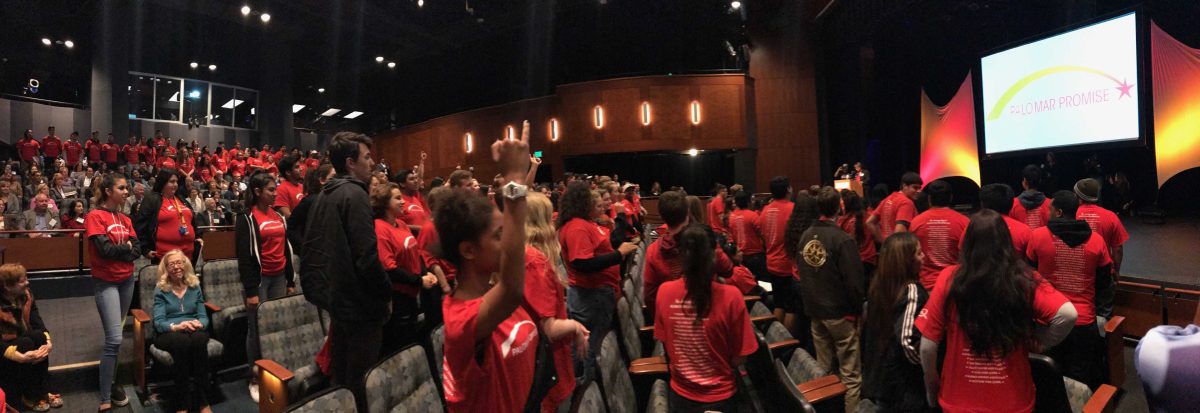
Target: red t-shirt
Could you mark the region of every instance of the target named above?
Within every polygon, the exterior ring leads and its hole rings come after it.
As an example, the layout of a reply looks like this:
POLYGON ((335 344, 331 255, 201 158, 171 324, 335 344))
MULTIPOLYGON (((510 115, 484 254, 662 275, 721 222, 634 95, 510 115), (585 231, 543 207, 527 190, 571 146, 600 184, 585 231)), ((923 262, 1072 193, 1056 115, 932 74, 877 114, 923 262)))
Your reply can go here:
POLYGON ((320 163, 320 160, 316 158, 308 158, 305 162, 305 163, 308 168, 308 169, 313 170, 318 167, 319 167, 320 163))
POLYGON ((223 173, 227 173, 228 161, 224 157, 218 156, 214 156, 211 161, 213 166, 219 171, 223 173))
POLYGON ((167 142, 164 138, 158 137, 154 139, 154 147, 157 151, 157 149, 162 149, 167 147, 167 142))
POLYGON ((757 281, 753 273, 746 267, 741 265, 740 265, 733 267, 733 275, 726 279, 726 284, 734 286, 744 295, 750 294, 754 287, 757 286, 757 281))
MULTIPOLYGON (((394 225, 382 219, 375 219, 375 232, 377 239, 377 247, 381 263, 384 269, 388 271, 398 268, 413 274, 421 275, 422 258, 416 239, 411 233, 406 225, 394 225)), ((420 290, 417 286, 393 283, 393 290, 403 293, 412 297, 416 297, 420 290)))
POLYGON ((98 140, 89 140, 85 144, 85 149, 88 154, 88 158, 89 162, 98 162, 102 161, 102 145, 98 140))
POLYGON ((242 160, 235 159, 230 161, 229 170, 229 174, 232 175, 237 174, 244 175, 245 165, 246 167, 246 162, 242 160))
POLYGON ((620 202, 625 211, 625 220, 630 229, 631 232, 635 233, 640 232, 640 229, 634 227, 634 218, 637 214, 638 210, 634 206, 633 202, 627 199, 625 199, 620 202))
POLYGON ((68 165, 73 166, 78 164, 82 157, 83 151, 82 145, 77 141, 68 141, 64 143, 64 149, 66 160, 68 165))
POLYGON ((620 291, 620 265, 614 265, 595 273, 583 273, 577 270, 571 264, 574 260, 591 258, 613 252, 607 233, 603 228, 593 222, 580 218, 573 218, 559 230, 559 238, 564 259, 567 266, 570 285, 582 288, 597 288, 610 285, 619 297, 620 291))
MULTIPOLYGON (((657 292, 661 285, 669 281, 680 279, 683 275, 683 268, 679 251, 675 249, 674 240, 669 231, 663 231, 661 236, 647 248, 644 263, 643 284, 643 299, 646 307, 654 309, 657 292)), ((732 263, 720 247, 717 247, 714 252, 714 264, 713 271, 718 276, 728 278, 733 277, 734 267, 732 263)))
POLYGON ((304 196, 303 190, 301 186, 284 179, 277 187, 277 195, 273 207, 284 207, 294 210, 304 196))
POLYGON ((476 343, 475 333, 482 297, 470 300, 460 300, 449 294, 443 301, 445 332, 443 364, 443 386, 448 410, 452 413, 518 413, 522 411, 532 385, 539 336, 533 320, 523 308, 518 307, 483 340, 476 343))
POLYGON ((1014 247, 1020 255, 1025 254, 1032 231, 1024 222, 1016 220, 1009 216, 1004 216, 1005 222, 1009 229, 1012 239, 1014 247))
POLYGON ((286 226, 283 218, 275 211, 264 212, 255 207, 252 210, 253 217, 258 227, 259 235, 258 239, 261 270, 261 275, 272 276, 282 275, 286 267, 285 245, 286 241, 286 226))
MULTIPOLYGON (((1028 350, 1023 345, 1006 355, 995 355, 991 359, 975 355, 971 352, 969 339, 960 327, 952 304, 946 303, 949 287, 957 266, 951 266, 944 269, 924 308, 920 312, 915 324, 924 337, 937 342, 947 339, 945 358, 941 372, 939 402, 944 412, 1032 412, 1034 405, 1035 391, 1028 359, 1028 350)), ((1043 324, 1047 324, 1068 300, 1047 282, 1039 282, 1034 292, 1032 307, 1035 319, 1043 324)))
POLYGON ((942 269, 958 263, 959 250, 969 219, 960 213, 949 208, 932 208, 912 219, 909 230, 919 239, 925 258, 921 266, 920 281, 923 287, 928 290, 932 290, 942 269))
POLYGON ((708 224, 715 232, 722 233, 728 233, 728 230, 722 222, 721 217, 725 210, 724 203, 724 198, 719 196, 714 196, 707 205, 707 216, 708 224))
POLYGON ((167 156, 163 156, 158 159, 157 165, 160 169, 164 168, 168 168, 175 169, 176 167, 176 163, 173 158, 167 156))
POLYGON ((142 152, 142 156, 148 165, 156 165, 157 155, 156 151, 151 147, 143 147, 142 152))
POLYGON ((263 167, 263 163, 260 159, 255 157, 251 157, 246 160, 246 167, 250 170, 260 169, 263 167))
POLYGON ((136 165, 139 161, 142 146, 137 145, 127 144, 122 146, 122 152, 124 153, 127 163, 136 165))
POLYGON ((1047 226, 1033 231, 1027 249, 1027 259, 1037 263, 1037 271, 1059 291, 1068 297, 1074 305, 1078 313, 1076 325, 1087 325, 1095 322, 1095 291, 1096 269, 1113 264, 1106 245, 1098 233, 1092 232, 1090 238, 1084 243, 1072 248, 1065 244, 1062 239, 1052 234, 1047 226))
POLYGON ((42 147, 44 155, 51 158, 57 158, 61 153, 62 147, 62 143, 61 139, 55 136, 45 136, 42 141, 42 147))
POLYGON ((690 400, 702 403, 711 403, 728 399, 736 393, 732 362, 733 358, 746 356, 756 351, 758 345, 742 295, 735 287, 712 282, 712 299, 709 314, 698 324, 691 299, 686 298, 687 292, 683 279, 664 283, 658 292, 654 324, 655 328, 654 337, 663 343, 670 363, 670 387, 678 394, 690 400))
MULTIPOLYGON (((875 245, 875 241, 871 233, 865 226, 864 221, 863 235, 863 239, 855 241, 858 242, 860 258, 864 263, 877 264, 878 258, 878 254, 875 245)), ((837 225, 853 239, 856 235, 857 218, 853 215, 844 215, 838 218, 837 225)))
POLYGON ((31 161, 33 157, 37 156, 42 144, 35 139, 22 139, 17 142, 17 147, 19 155, 22 161, 29 162, 31 161))
POLYGON ((199 169, 199 175, 201 182, 205 183, 210 182, 213 176, 212 167, 210 167, 199 169))
POLYGON ((92 236, 102 235, 106 236, 115 244, 122 244, 131 239, 136 237, 132 222, 129 217, 118 212, 112 212, 100 209, 94 209, 85 216, 86 238, 90 239, 86 244, 90 260, 92 277, 112 283, 123 282, 133 275, 134 266, 133 262, 118 261, 101 257, 94 243, 90 240, 92 236))
POLYGON ((758 218, 756 227, 760 230, 766 251, 766 257, 767 269, 773 276, 782 277, 793 275, 795 264, 788 256, 784 250, 784 240, 788 220, 794 207, 794 203, 785 199, 775 199, 765 206, 758 218))
POLYGON ((155 237, 155 250, 160 257, 171 250, 179 249, 190 259, 194 250, 195 232, 193 224, 193 213, 189 208, 185 207, 183 202, 173 197, 164 197, 157 216, 158 225, 155 237), (180 233, 180 226, 187 226, 187 235, 180 233))
POLYGON ((895 226, 899 223, 908 223, 911 228, 911 220, 917 215, 915 206, 912 200, 901 192, 897 190, 883 200, 879 205, 871 214, 879 217, 877 218, 880 228, 880 235, 884 240, 894 232, 895 226))
POLYGON ((728 218, 730 235, 737 246, 738 250, 744 255, 760 254, 764 252, 763 241, 761 236, 761 232, 758 227, 758 215, 755 211, 746 209, 739 209, 730 213, 728 218))
POLYGON ((401 196, 405 203, 404 208, 404 214, 400 217, 407 225, 423 225, 428 218, 428 212, 426 204, 421 194, 418 192, 411 196, 403 193, 403 190, 401 196))
POLYGON ((1032 229, 1036 229, 1045 226, 1050 218, 1050 208, 1051 200, 1047 197, 1042 205, 1033 210, 1028 210, 1022 205, 1018 199, 1013 199, 1013 206, 1009 212, 1009 216, 1021 222, 1023 222, 1032 229))
POLYGON ((1120 220, 1115 213, 1095 204, 1083 204, 1079 206, 1076 214, 1076 218, 1087 222, 1093 232, 1098 233, 1105 242, 1108 247, 1113 248, 1121 246, 1128 240, 1129 236, 1120 220))
MULTIPOLYGON (((537 249, 527 245, 525 252, 526 271, 525 280, 525 299, 530 309, 534 312, 533 317, 538 320, 549 317, 564 320, 568 319, 564 286, 559 281, 546 256, 537 249)), ((571 356, 574 335, 552 342, 551 348, 559 381, 546 396, 542 404, 544 412, 553 412, 559 404, 570 398, 575 387, 573 364, 571 356)))
POLYGON ((105 162, 110 163, 116 163, 118 159, 118 154, 120 150, 119 146, 114 143, 106 143, 102 145, 102 150, 105 162))
POLYGON ((456 276, 456 267, 452 264, 435 256, 432 252, 431 248, 439 243, 439 239, 433 219, 429 219, 424 222, 418 235, 417 240, 425 266, 431 268, 436 265, 441 268, 446 278, 447 282, 453 283, 456 276))

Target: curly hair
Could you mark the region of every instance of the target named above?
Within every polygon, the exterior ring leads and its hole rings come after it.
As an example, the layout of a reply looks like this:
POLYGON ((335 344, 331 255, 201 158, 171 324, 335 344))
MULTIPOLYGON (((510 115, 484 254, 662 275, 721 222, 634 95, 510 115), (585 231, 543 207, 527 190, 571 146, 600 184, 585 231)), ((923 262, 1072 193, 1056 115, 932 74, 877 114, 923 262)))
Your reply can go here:
POLYGON ((399 190, 399 185, 392 182, 388 182, 379 184, 372 188, 369 194, 369 204, 373 212, 373 217, 377 219, 381 219, 385 218, 389 208, 390 202, 393 198, 392 193, 393 189, 399 190))
POLYGON ((819 213, 817 209, 817 202, 815 198, 805 192, 796 193, 796 196, 793 209, 788 219, 784 236, 784 252, 791 259, 795 259, 803 233, 810 227, 812 223, 819 219, 819 213))
POLYGON ((556 227, 561 228, 572 219, 579 218, 586 220, 590 219, 592 209, 594 205, 593 196, 589 183, 581 181, 576 181, 568 185, 567 189, 559 199, 559 213, 556 223, 556 227))

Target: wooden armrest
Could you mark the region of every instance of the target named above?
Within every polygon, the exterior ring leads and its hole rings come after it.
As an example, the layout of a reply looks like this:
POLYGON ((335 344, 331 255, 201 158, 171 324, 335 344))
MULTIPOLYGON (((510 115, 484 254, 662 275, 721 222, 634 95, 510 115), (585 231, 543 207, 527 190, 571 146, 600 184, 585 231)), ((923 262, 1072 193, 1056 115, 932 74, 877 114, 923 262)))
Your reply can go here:
POLYGON ((840 381, 835 384, 817 389, 803 394, 806 399, 812 404, 816 404, 826 400, 832 399, 845 394, 848 388, 840 381))
POLYGON ((255 365, 260 369, 270 375, 273 376, 283 382, 286 382, 292 379, 294 375, 291 371, 272 360, 260 359, 255 362, 255 365))
POLYGON ((1157 285, 1141 283, 1126 281, 1118 281, 1118 286, 1127 286, 1143 288, 1148 289, 1158 290, 1162 288, 1161 286, 1157 285))
POLYGON ((1108 366, 1108 376, 1105 382, 1115 386, 1121 386, 1125 381, 1125 359, 1123 331, 1123 323, 1126 317, 1120 316, 1114 316, 1104 324, 1105 336, 1105 344, 1108 366))
POLYGON ((1114 316, 1107 321, 1104 327, 1106 334, 1110 334, 1119 333, 1120 329, 1122 325, 1126 318, 1122 316, 1114 316))
POLYGON ((796 385, 797 389, 802 393, 807 393, 815 390, 833 385, 840 382, 840 379, 835 375, 828 375, 816 379, 801 383, 796 385))
POLYGON ((643 326, 639 327, 639 332, 644 332, 642 333, 648 332, 652 332, 656 329, 653 325, 649 325, 647 326, 643 326))
POLYGON ((775 321, 776 317, 772 314, 769 314, 761 316, 753 316, 749 319, 754 323, 758 323, 775 321))
POLYGON ((210 302, 205 302, 205 306, 208 310, 209 312, 213 313, 220 312, 223 308, 219 306, 210 302))
POLYGON ((747 303, 751 303, 761 301, 762 297, 758 295, 745 295, 743 300, 747 303))
POLYGON ((795 339, 790 339, 768 344, 768 347, 772 353, 780 352, 785 351, 792 348, 798 347, 800 344, 799 340, 795 339))
POLYGON ((666 356, 655 356, 653 357, 648 357, 636 359, 630 362, 630 367, 635 366, 657 364, 667 364, 666 356))
POLYGON ((669 373, 667 364, 649 364, 647 365, 630 366, 628 370, 631 375, 668 375, 669 373))
POLYGON ((1115 409, 1117 388, 1103 383, 1093 394, 1093 395, 1087 402, 1083 408, 1083 413, 1112 413, 1115 409))
POLYGON ((142 309, 130 309, 130 315, 132 315, 135 321, 141 323, 145 324, 150 322, 151 320, 150 316, 142 309))

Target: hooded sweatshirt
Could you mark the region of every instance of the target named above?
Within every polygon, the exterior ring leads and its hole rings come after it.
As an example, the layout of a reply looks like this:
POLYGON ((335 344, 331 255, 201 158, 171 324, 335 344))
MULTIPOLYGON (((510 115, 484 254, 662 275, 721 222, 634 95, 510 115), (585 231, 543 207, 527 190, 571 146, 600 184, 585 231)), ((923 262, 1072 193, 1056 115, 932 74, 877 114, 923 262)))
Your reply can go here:
POLYGON ((1026 224, 1032 229, 1036 229, 1046 225, 1050 218, 1049 204, 1049 200, 1044 193, 1036 190, 1027 190, 1016 197, 1013 202, 1014 204, 1009 213, 1010 217, 1026 224))
MULTIPOLYGON (((659 288, 663 283, 681 278, 683 274, 683 264, 680 256, 682 252, 678 249, 679 244, 675 234, 665 231, 660 233, 660 237, 647 248, 643 278, 644 286, 644 300, 647 309, 653 311, 657 293, 659 288)), ((714 265, 713 270, 717 276, 730 279, 733 275, 733 266, 731 261, 719 246, 714 245, 714 265)), ((706 226, 713 240, 716 234, 706 226)))
POLYGON ((1034 262, 1039 273, 1072 301, 1078 312, 1077 325, 1093 324, 1097 316, 1110 317, 1115 296, 1115 286, 1111 274, 1112 261, 1103 239, 1092 231, 1086 221, 1067 218, 1053 218, 1047 224, 1046 228, 1035 230, 1031 236, 1027 253, 1030 260, 1034 262), (1061 240, 1062 244, 1057 246, 1057 240, 1061 240))

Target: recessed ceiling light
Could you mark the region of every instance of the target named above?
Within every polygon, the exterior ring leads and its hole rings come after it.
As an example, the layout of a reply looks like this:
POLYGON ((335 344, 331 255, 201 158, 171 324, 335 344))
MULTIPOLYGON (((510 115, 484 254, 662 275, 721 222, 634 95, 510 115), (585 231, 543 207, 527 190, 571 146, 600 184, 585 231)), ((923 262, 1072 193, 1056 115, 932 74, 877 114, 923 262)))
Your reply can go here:
POLYGON ((69 40, 65 40, 64 42, 64 46, 68 48, 73 48, 75 44, 74 43, 73 41, 69 40))
POLYGON ((168 101, 173 102, 179 102, 179 92, 174 92, 174 93, 168 100, 168 101))
POLYGON ((251 9, 248 5, 244 5, 240 10, 243 16, 247 16, 251 13, 251 9))
POLYGON ((743 4, 739 1, 734 0, 730 4, 731 9, 735 10, 739 10, 743 4))
POLYGON ((190 68, 194 69, 198 68, 199 64, 196 62, 192 62, 189 64, 190 68))
POLYGON ((352 112, 346 115, 345 116, 346 119, 354 119, 362 115, 363 113, 364 112, 356 111, 352 111, 352 112))
POLYGON ((231 99, 231 100, 222 105, 221 108, 228 109, 233 109, 234 107, 244 103, 244 101, 235 99, 231 99))
POLYGON ((271 15, 267 13, 262 13, 260 16, 260 20, 264 23, 268 23, 271 19, 271 15))
POLYGON ((322 113, 321 116, 327 117, 332 116, 340 112, 342 110, 335 108, 330 108, 322 113))
POLYGON ((388 66, 389 69, 393 69, 396 67, 396 63, 394 62, 388 62, 387 66, 388 66))
POLYGON ((306 107, 306 105, 298 104, 294 104, 293 103, 292 108, 293 113, 296 113, 306 107))
POLYGON ((48 46, 52 45, 52 41, 48 38, 42 38, 41 40, 44 45, 48 46))
POLYGON ((208 67, 208 68, 210 71, 214 71, 217 69, 217 65, 213 64, 210 64, 208 67))
POLYGON ((320 93, 324 93, 325 92, 325 88, 318 88, 318 90, 316 90, 320 93))
POLYGON ((375 60, 377 63, 381 63, 386 59, 382 56, 377 56, 375 59, 375 60))

